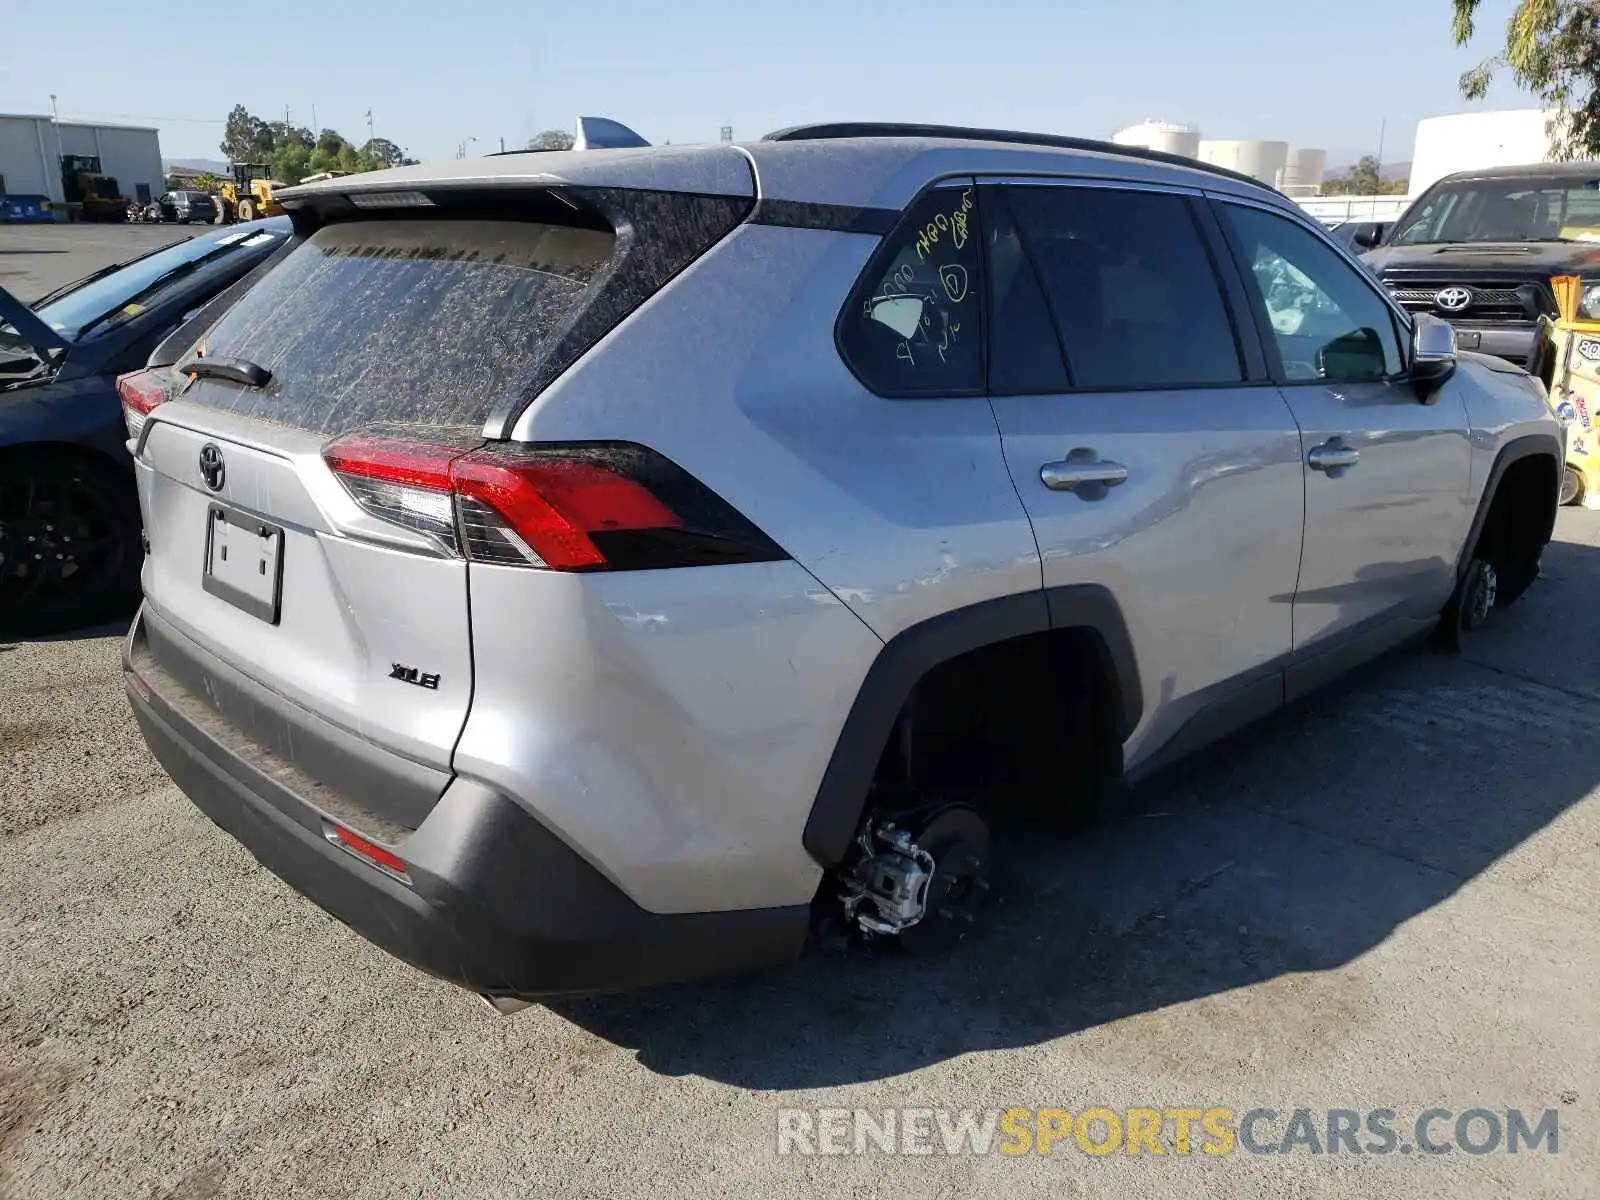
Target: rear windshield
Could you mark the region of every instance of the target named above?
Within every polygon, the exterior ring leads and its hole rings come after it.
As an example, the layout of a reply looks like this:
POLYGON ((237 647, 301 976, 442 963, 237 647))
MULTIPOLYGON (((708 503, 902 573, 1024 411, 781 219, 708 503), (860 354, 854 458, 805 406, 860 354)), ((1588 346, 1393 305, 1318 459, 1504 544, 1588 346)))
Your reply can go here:
POLYGON ((203 340, 208 357, 255 363, 272 373, 260 390, 204 379, 184 397, 218 408, 330 435, 374 423, 479 425, 502 399, 515 398, 578 309, 586 286, 614 247, 613 233, 531 222, 466 219, 366 220, 330 226, 316 232, 240 300, 203 340))

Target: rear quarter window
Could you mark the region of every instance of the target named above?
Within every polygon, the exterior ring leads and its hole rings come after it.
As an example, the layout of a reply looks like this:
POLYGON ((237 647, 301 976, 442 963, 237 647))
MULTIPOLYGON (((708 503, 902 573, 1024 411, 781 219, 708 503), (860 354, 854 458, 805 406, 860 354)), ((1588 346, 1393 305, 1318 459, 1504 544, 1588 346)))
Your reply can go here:
POLYGON ((900 224, 875 255, 842 312, 837 329, 839 348, 846 362, 864 385, 879 395, 904 397, 979 394, 984 390, 981 314, 983 272, 976 187, 967 184, 934 188, 915 201, 900 224))
POLYGON ((203 380, 185 397, 221 409, 331 435, 374 423, 480 426, 490 412, 520 393, 581 304, 586 287, 613 250, 615 236, 607 231, 524 221, 432 218, 355 221, 323 227, 242 298, 203 340, 207 355, 256 363, 273 373, 260 390, 203 380))

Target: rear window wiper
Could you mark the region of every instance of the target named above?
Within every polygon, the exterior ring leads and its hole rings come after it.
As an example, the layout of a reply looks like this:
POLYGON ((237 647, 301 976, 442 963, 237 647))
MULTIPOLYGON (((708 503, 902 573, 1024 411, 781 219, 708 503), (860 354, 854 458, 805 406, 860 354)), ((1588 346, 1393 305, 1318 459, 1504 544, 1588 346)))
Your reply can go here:
POLYGON ((263 387, 272 377, 272 372, 256 363, 241 359, 228 360, 213 358, 196 358, 180 368, 184 373, 197 378, 211 378, 229 381, 252 387, 263 387))

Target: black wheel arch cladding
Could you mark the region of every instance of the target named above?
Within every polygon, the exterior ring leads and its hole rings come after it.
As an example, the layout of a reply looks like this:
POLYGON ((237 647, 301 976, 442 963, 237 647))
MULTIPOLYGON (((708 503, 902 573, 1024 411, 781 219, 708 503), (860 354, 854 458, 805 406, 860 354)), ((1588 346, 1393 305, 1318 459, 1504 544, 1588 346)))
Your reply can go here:
POLYGON ((1555 434, 1525 434, 1506 443, 1497 454, 1480 497, 1468 535, 1461 548, 1457 566, 1457 582, 1465 579, 1470 563, 1477 555, 1478 546, 1506 473, 1516 463, 1539 457, 1545 457, 1553 466, 1552 487, 1547 519, 1541 522, 1539 546, 1547 544, 1553 535, 1564 465, 1564 456, 1560 440, 1555 434))
POLYGON ((1142 717, 1143 703, 1136 658, 1121 609, 1111 592, 1101 585, 1081 584, 997 598, 938 615, 900 632, 886 644, 866 674, 825 770, 803 834, 803 846, 818 863, 829 868, 843 860, 864 813, 869 787, 897 718, 917 683, 935 667, 972 651, 1031 634, 1078 629, 1091 633, 1098 666, 1119 717, 1116 728, 1119 741, 1126 739, 1142 717))

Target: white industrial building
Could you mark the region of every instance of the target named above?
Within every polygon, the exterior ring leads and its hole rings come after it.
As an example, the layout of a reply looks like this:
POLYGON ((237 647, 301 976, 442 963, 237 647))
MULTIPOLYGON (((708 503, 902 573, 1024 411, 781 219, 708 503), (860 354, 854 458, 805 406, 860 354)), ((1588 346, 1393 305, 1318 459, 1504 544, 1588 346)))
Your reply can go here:
POLYGON ((162 194, 163 170, 158 131, 154 128, 54 119, 47 115, 0 115, 0 194, 42 195, 57 203, 65 199, 60 161, 63 155, 93 156, 100 160, 100 174, 115 179, 122 195, 146 200, 162 194))

